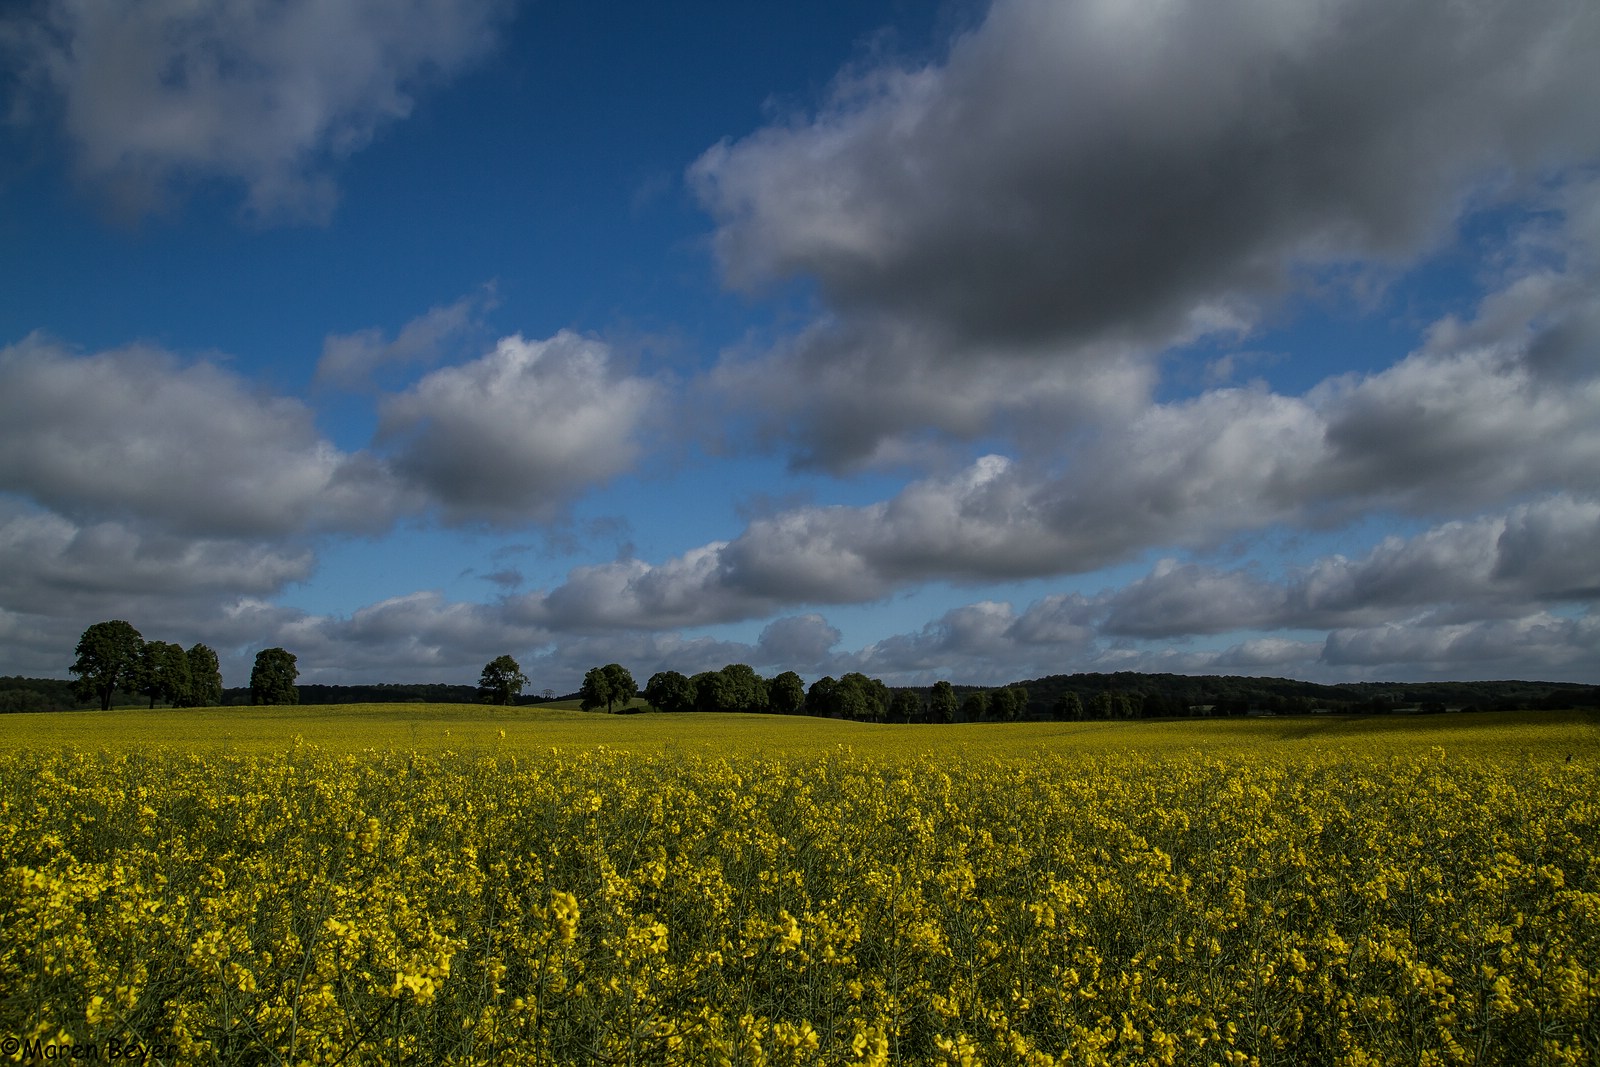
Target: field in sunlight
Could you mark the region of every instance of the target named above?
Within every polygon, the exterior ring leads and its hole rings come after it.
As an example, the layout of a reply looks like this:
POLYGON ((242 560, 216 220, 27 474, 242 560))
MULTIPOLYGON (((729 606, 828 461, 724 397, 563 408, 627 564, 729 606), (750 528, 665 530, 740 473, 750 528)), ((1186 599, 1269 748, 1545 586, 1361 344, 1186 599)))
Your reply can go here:
POLYGON ((629 715, 471 706, 377 705, 0 716, 0 1056, 18 1062, 117 1057, 167 1063, 740 1064, 1016 1064, 1593 1063, 1600 1045, 1600 731, 1592 714, 883 727, 803 718, 629 715))

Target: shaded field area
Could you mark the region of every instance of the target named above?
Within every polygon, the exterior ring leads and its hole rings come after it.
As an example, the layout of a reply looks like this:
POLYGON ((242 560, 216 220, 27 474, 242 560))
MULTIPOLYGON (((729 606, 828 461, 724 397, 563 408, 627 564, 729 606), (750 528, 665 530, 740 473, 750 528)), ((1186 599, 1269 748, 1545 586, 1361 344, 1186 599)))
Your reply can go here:
POLYGON ((1062 723, 873 724, 799 716, 638 713, 618 716, 580 710, 574 702, 521 709, 472 704, 374 704, 95 711, 0 716, 0 748, 67 746, 118 751, 146 746, 172 746, 194 752, 279 752, 296 740, 335 751, 538 752, 554 747, 570 751, 602 746, 638 753, 670 752, 817 755, 841 749, 872 755, 930 754, 1016 756, 1048 752, 1168 752, 1376 744, 1407 752, 1442 746, 1502 754, 1540 750, 1600 754, 1600 712, 1584 710, 1427 715, 1319 716, 1062 723))
POLYGON ((1593 1063, 1600 1046, 1600 740, 1593 716, 1584 713, 917 727, 747 716, 623 716, 456 705, 12 716, 0 722, 0 1036, 24 1063, 142 1049, 152 1062, 212 1064, 1054 1064, 1593 1063))

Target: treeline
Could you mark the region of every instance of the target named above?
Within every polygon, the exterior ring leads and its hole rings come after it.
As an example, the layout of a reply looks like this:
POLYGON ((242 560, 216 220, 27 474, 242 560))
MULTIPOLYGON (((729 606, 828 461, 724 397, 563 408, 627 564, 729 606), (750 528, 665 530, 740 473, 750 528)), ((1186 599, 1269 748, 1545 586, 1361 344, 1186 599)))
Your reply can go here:
POLYGON ((1049 676, 1024 683, 1031 696, 1027 717, 1036 719, 1063 718, 1062 708, 1076 698, 1089 718, 1157 718, 1259 714, 1380 714, 1407 711, 1421 712, 1511 710, 1600 706, 1600 686, 1514 680, 1475 682, 1381 683, 1344 683, 1329 685, 1284 678, 1228 676, 1195 676, 1117 672, 1049 676))
MULTIPOLYGON (((642 694, 648 704, 663 712, 742 712, 817 716, 873 722, 943 722, 1018 719, 1029 702, 1026 692, 1018 688, 971 692, 963 703, 949 682, 940 682, 927 692, 906 688, 892 689, 881 680, 853 671, 837 679, 827 675, 808 686, 793 670, 765 679, 747 664, 729 664, 721 669, 688 676, 669 670, 652 675, 642 694)), ((603 677, 615 677, 616 664, 597 669, 603 677)), ((595 672, 586 677, 585 707, 607 702, 590 703, 589 683, 595 672)))
MULTIPOLYGON (((676 671, 658 672, 640 694, 656 710, 799 714, 877 722, 943 723, 1030 720, 1064 721, 1237 716, 1263 714, 1365 714, 1600 707, 1600 686, 1520 681, 1453 683, 1363 683, 1328 685, 1283 678, 1149 674, 1130 672, 1056 675, 1002 687, 955 686, 943 680, 930 687, 892 687, 858 672, 820 679, 808 687, 794 671, 764 679, 746 664, 734 664, 688 677, 676 671)), ((616 677, 619 665, 595 669, 586 680, 585 707, 611 706, 602 692, 590 689, 597 677, 616 677)), ((632 683, 629 677, 620 710, 631 710, 632 683)))
MULTIPOLYGON (((74 690, 74 683, 66 680, 37 678, 18 676, 0 677, 0 713, 84 710, 100 706, 97 698, 81 699, 74 690)), ((143 704, 143 700, 136 695, 119 693, 114 706, 143 704)))
MULTIPOLYGON (((312 684, 301 683, 297 686, 301 705, 327 705, 361 703, 472 703, 480 700, 479 687, 472 685, 429 683, 384 683, 357 685, 312 684)), ((223 690, 222 705, 247 705, 251 703, 252 690, 248 687, 230 687, 223 690)), ((518 697, 514 703, 527 704, 542 702, 544 697, 518 697)))

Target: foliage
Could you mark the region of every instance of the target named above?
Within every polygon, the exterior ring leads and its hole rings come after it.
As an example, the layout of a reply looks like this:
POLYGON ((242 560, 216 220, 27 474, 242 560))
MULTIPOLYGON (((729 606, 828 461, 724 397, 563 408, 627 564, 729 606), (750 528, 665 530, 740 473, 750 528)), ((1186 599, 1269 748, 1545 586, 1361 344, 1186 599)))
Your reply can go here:
POLYGON ((144 642, 139 632, 123 619, 91 624, 86 630, 75 650, 77 659, 68 670, 79 677, 74 688, 81 699, 98 698, 102 710, 110 709, 113 693, 120 688, 133 692, 138 690, 140 679, 140 657, 144 642))
POLYGON ((197 643, 185 652, 188 674, 188 687, 175 706, 194 707, 211 707, 221 704, 223 691, 219 662, 215 651, 203 643, 197 643))
POLYGON ((990 696, 987 692, 978 691, 969 693, 963 701, 960 710, 961 718, 969 722, 980 722, 989 718, 990 696))
MULTIPOLYGON (((21 748, 0 754, 1 1031, 52 1050, 144 1043, 162 1062, 552 1064, 594 1063, 953 1064, 1591 1063, 1600 1044, 1600 771, 1592 726, 1515 732, 1462 752, 1408 748, 1419 732, 1460 718, 1431 716, 1288 745, 1257 723, 1111 724, 1104 748, 1037 750, 1037 727, 895 728, 773 720, 700 753, 638 754, 605 746, 572 751, 328 751, 300 743, 242 756, 144 748, 21 748), (767 755, 760 738, 791 725, 796 735, 991 739, 993 750, 767 755)), ((649 728, 646 716, 611 720, 568 713, 593 738, 649 728)))
POLYGON ((831 676, 825 676, 812 683, 808 690, 805 709, 808 715, 821 717, 837 715, 837 702, 835 698, 838 682, 831 676))
POLYGON ((927 715, 922 701, 916 691, 903 689, 894 692, 891 698, 889 722, 908 723, 924 721, 927 715))
POLYGON ((82 707, 99 707, 98 697, 91 693, 88 701, 80 698, 76 682, 59 679, 32 678, 21 676, 0 676, 0 713, 69 710, 82 707))
POLYGON ((251 703, 257 705, 297 704, 299 697, 295 682, 298 676, 296 656, 279 647, 260 650, 256 655, 250 681, 251 703))
POLYGON ((959 711, 958 701, 953 687, 950 682, 941 680, 935 683, 930 693, 928 717, 929 721, 935 723, 948 723, 956 721, 959 711))
POLYGON ((516 660, 509 655, 501 655, 486 665, 481 674, 477 689, 478 696, 481 701, 498 705, 510 704, 528 682, 516 660))
POLYGON ((178 644, 156 640, 145 641, 141 650, 137 685, 138 691, 149 698, 149 707, 153 708, 159 699, 175 706, 182 702, 190 688, 189 662, 184 649, 178 644))
POLYGON ((661 712, 680 713, 694 710, 696 699, 696 689, 690 679, 679 672, 668 670, 651 675, 643 694, 646 701, 661 712))
POLYGON ((770 711, 780 714, 799 714, 805 707, 806 690, 803 679, 795 671, 785 671, 765 683, 770 711))
POLYGON ((637 688, 630 672, 619 664, 613 663, 587 671, 580 693, 583 708, 588 711, 605 704, 608 714, 618 702, 625 706, 637 695, 637 688))

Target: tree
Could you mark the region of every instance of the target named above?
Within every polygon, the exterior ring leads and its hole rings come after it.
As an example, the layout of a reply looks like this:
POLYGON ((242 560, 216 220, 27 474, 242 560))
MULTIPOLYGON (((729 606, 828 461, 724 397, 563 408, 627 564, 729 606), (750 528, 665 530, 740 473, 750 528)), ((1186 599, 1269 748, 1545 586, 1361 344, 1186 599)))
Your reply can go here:
POLYGON ((735 689, 733 682, 725 672, 720 670, 699 672, 690 679, 695 691, 695 709, 702 712, 720 713, 738 710, 737 701, 738 695, 735 689))
POLYGON ((223 687, 217 653, 204 643, 197 643, 185 653, 188 666, 188 687, 182 698, 181 707, 211 707, 221 705, 223 687))
MULTIPOLYGON (((603 668, 610 686, 613 700, 625 707, 637 696, 638 688, 630 672, 619 664, 611 663, 603 668)), ((612 709, 608 701, 608 712, 612 709)))
POLYGON ((99 697, 102 710, 109 710, 114 692, 119 688, 136 691, 140 670, 140 658, 144 642, 138 631, 125 621, 114 620, 91 625, 84 632, 75 651, 77 658, 69 670, 80 677, 74 684, 74 693, 83 701, 99 697))
POLYGON ((1126 719, 1134 717, 1135 709, 1132 702, 1127 694, 1117 691, 1102 690, 1093 697, 1089 706, 1088 717, 1095 719, 1126 719))
POLYGON ((1014 721, 1017 717, 1015 694, 1012 689, 1002 688, 993 691, 990 695, 990 717, 997 721, 1014 721))
POLYGON ((154 640, 144 643, 139 659, 138 691, 149 698, 149 707, 153 709, 158 699, 164 700, 177 707, 188 693, 190 683, 188 659, 182 647, 175 643, 154 640))
POLYGON ((830 717, 836 715, 839 709, 837 697, 838 682, 832 676, 824 676, 812 684, 808 690, 805 707, 807 715, 819 717, 830 717))
POLYGON ((1013 694, 1016 713, 1016 718, 1030 718, 1030 694, 1026 687, 1020 686, 1015 686, 1011 688, 1013 694))
POLYGON ((756 712, 765 711, 767 707, 767 697, 765 681, 748 664, 738 663, 725 665, 720 672, 726 680, 730 694, 731 705, 727 711, 756 712))
POLYGON ((795 671, 786 671, 769 680, 766 684, 769 709, 775 713, 791 715, 800 713, 805 704, 806 692, 802 678, 795 671))
POLYGON ((677 713, 694 710, 696 702, 695 687, 689 678, 676 671, 668 670, 652 675, 643 692, 647 702, 660 711, 677 713))
POLYGON ((1084 717, 1084 710, 1081 698, 1076 692, 1069 690, 1064 690, 1057 698, 1052 707, 1053 714, 1056 719, 1062 721, 1081 721, 1084 717))
POLYGON ((894 692, 891 705, 890 717, 891 721, 905 723, 919 722, 924 720, 924 707, 917 690, 902 689, 894 692))
POLYGON ((958 701, 953 687, 949 681, 939 680, 932 688, 929 705, 929 721, 937 723, 955 722, 959 709, 958 701))
POLYGON ((516 660, 509 655, 501 655, 484 667, 478 683, 478 697, 481 702, 508 706, 528 682, 516 660))
POLYGON ((587 671, 579 692, 582 710, 593 710, 603 705, 609 706, 615 699, 610 690, 610 683, 603 668, 597 666, 587 671))
POLYGON ((617 702, 626 705, 637 693, 637 688, 630 673, 619 664, 614 663, 590 669, 586 674, 580 693, 582 710, 593 710, 604 704, 609 714, 617 702))
POLYGON ((859 672, 850 672, 840 678, 835 688, 834 699, 839 713, 845 718, 860 721, 882 722, 887 718, 891 701, 890 692, 881 680, 870 678, 859 672))
POLYGON ((260 650, 256 656, 250 679, 251 699, 253 705, 291 705, 299 703, 299 694, 295 684, 298 674, 296 656, 279 647, 260 650))
POLYGON ((970 722, 980 722, 985 720, 989 713, 989 695, 982 691, 974 691, 968 695, 961 705, 961 715, 964 720, 970 722))

